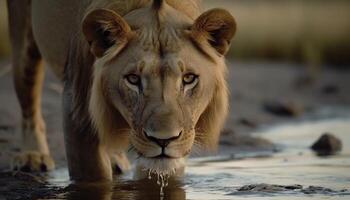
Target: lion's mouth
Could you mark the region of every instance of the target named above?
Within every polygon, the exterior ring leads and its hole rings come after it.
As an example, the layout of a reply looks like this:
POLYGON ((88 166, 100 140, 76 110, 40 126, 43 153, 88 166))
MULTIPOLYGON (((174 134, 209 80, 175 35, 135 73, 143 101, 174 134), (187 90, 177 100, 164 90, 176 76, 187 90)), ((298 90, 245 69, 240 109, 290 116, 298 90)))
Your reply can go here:
POLYGON ((137 148, 133 147, 134 151, 138 156, 138 157, 142 157, 150 159, 176 159, 181 158, 187 156, 187 152, 184 156, 177 157, 179 156, 175 156, 168 154, 165 150, 165 148, 160 148, 160 151, 157 151, 157 154, 156 152, 148 153, 148 155, 139 151, 137 148))
POLYGON ((152 157, 149 158, 156 159, 175 159, 175 157, 172 157, 163 153, 162 154, 152 157))
POLYGON ((185 158, 174 158, 164 155, 159 155, 155 157, 144 157, 142 156, 137 159, 137 165, 141 167, 142 169, 146 171, 150 171, 158 173, 171 175, 176 173, 177 171, 181 169, 182 170, 185 165, 185 158))
POLYGON ((156 159, 154 160, 159 159, 159 160, 174 159, 180 159, 177 157, 171 156, 167 154, 164 153, 164 151, 161 151, 163 152, 158 155, 154 156, 146 156, 141 153, 137 152, 137 153, 140 159, 142 156, 142 158, 149 159, 156 159))
POLYGON ((155 156, 148 157, 148 158, 157 159, 174 159, 178 158, 167 154, 166 155, 164 148, 162 148, 162 150, 160 154, 155 156))

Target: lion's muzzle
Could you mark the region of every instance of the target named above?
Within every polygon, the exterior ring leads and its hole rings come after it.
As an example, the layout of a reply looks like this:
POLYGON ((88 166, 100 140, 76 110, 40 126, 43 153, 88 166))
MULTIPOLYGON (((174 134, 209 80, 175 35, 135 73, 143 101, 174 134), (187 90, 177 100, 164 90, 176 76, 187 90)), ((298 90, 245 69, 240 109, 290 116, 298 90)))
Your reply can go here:
POLYGON ((165 137, 157 136, 153 132, 149 132, 143 131, 144 134, 147 139, 152 142, 158 145, 161 149, 161 153, 159 155, 152 157, 155 158, 172 158, 172 156, 167 154, 166 151, 166 147, 172 142, 174 142, 180 138, 182 134, 182 131, 178 132, 175 134, 171 134, 171 135, 167 137, 166 135, 165 137))

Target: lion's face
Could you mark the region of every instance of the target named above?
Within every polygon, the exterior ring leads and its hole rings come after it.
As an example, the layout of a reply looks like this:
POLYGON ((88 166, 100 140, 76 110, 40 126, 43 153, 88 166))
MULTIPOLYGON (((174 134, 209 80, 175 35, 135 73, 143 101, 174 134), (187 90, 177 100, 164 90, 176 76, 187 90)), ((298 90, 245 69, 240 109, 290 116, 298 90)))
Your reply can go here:
MULTIPOLYGON (((106 10, 98 10, 87 16, 85 20, 85 34, 97 59, 96 64, 98 68, 94 75, 94 89, 100 92, 93 93, 90 108, 97 127, 105 126, 98 131, 110 132, 102 134, 118 134, 118 129, 130 129, 128 137, 132 146, 142 160, 148 162, 147 167, 163 171, 180 167, 185 157, 190 153, 195 141, 201 142, 206 133, 205 126, 200 124, 210 123, 204 113, 214 111, 209 108, 221 87, 225 87, 223 55, 226 51, 234 32, 231 27, 234 22, 232 17, 222 10, 215 10, 205 13, 203 17, 194 22, 170 8, 163 16, 155 16, 150 7, 138 12, 132 12, 122 18, 112 11, 106 10), (220 19, 220 24, 215 28, 215 23, 205 24, 214 12, 219 12, 225 17, 220 19), (111 123, 121 123, 113 125, 107 125, 99 118, 103 118, 111 123), (97 106, 102 105, 108 107, 99 111, 97 106), (224 32, 220 32, 223 26, 228 29, 224 32), (177 16, 176 20, 170 17, 169 14, 177 16), (119 119, 119 121, 110 120, 114 118, 119 119), (120 122, 120 116, 125 120, 120 122), (118 27, 113 30, 113 25, 118 27), (110 119, 105 119, 108 114, 110 119), (214 39, 219 36, 223 38, 214 39), (121 115, 118 117, 112 115, 121 115)), ((227 104, 225 99, 222 104, 227 104)), ((227 112, 222 111, 222 116, 227 112)), ((220 127, 223 122, 218 122, 220 127)), ((227 105, 223 105, 226 109, 227 105)))
POLYGON ((196 124, 200 116, 208 105, 215 88, 215 71, 212 63, 198 53, 189 41, 181 41, 178 51, 169 53, 164 50, 162 57, 156 52, 146 50, 139 46, 140 42, 136 40, 116 59, 108 64, 102 78, 107 89, 106 94, 108 99, 115 108, 119 110, 130 126, 132 130, 130 139, 133 146, 138 153, 145 158, 161 159, 174 159, 181 158, 187 155, 190 151, 194 141, 196 124), (125 66, 120 69, 116 70, 119 66, 125 66))

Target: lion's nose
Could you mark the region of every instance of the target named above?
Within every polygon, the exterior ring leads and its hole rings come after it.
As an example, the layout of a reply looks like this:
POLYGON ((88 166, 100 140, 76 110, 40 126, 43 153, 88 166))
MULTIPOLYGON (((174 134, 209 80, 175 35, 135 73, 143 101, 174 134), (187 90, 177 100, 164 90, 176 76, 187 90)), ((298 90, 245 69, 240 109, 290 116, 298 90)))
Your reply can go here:
POLYGON ((182 133, 182 131, 179 132, 177 136, 175 136, 167 138, 160 138, 149 135, 146 131, 144 131, 145 137, 151 141, 155 143, 161 147, 164 148, 168 146, 169 144, 170 143, 176 140, 181 137, 182 133))

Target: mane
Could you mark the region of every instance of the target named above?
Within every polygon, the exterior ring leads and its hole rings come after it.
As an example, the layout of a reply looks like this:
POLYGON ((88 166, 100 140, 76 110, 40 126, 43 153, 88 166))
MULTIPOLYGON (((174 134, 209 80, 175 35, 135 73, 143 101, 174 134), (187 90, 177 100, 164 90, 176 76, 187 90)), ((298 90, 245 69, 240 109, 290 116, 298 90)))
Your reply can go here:
POLYGON ((227 74, 227 68, 224 60, 220 60, 221 63, 217 66, 216 78, 215 82, 215 91, 211 99, 209 104, 204 112, 203 112, 198 121, 195 128, 196 132, 195 140, 200 144, 199 148, 203 151, 211 151, 217 149, 220 132, 223 127, 228 113, 229 105, 228 98, 229 94, 227 86, 227 83, 225 78, 227 74))
MULTIPOLYGON (((66 67, 66 78, 67 84, 72 86, 72 93, 73 103, 71 113, 74 113, 73 119, 78 121, 81 127, 91 127, 95 128, 94 132, 98 134, 97 127, 103 127, 103 133, 111 133, 117 130, 121 130, 127 126, 126 122, 116 110, 111 110, 109 103, 104 101, 103 96, 103 91, 96 88, 103 88, 99 79, 101 71, 94 69, 93 65, 95 61, 89 50, 88 44, 80 37, 72 41, 72 46, 77 46, 78 48, 71 48, 76 51, 70 53, 70 57, 67 62, 71 65, 66 67), (100 106, 93 108, 93 112, 99 120, 93 120, 89 114, 89 105, 90 99, 94 104, 100 106), (96 87, 94 91, 98 91, 99 94, 91 94, 92 87, 96 87), (122 122, 118 126, 114 122, 122 122), (93 85, 93 78, 97 84, 93 85)), ((208 106, 200 118, 195 128, 197 133, 195 141, 199 142, 204 150, 208 150, 216 148, 220 132, 226 118, 228 105, 228 93, 225 79, 226 69, 224 61, 218 60, 220 66, 217 70, 216 85, 216 90, 208 106)), ((153 0, 116 0, 112 1, 102 0, 92 0, 87 8, 85 14, 95 9, 104 8, 113 10, 123 17, 134 10, 149 6, 152 6, 153 0)), ((183 13, 193 20, 199 16, 201 11, 200 6, 200 0, 163 0, 170 6, 183 13)), ((114 143, 122 138, 116 138, 111 136, 117 134, 110 134, 108 135, 99 135, 99 140, 105 143, 114 143)), ((78 132, 83 132, 88 128, 81 128, 78 132)))

